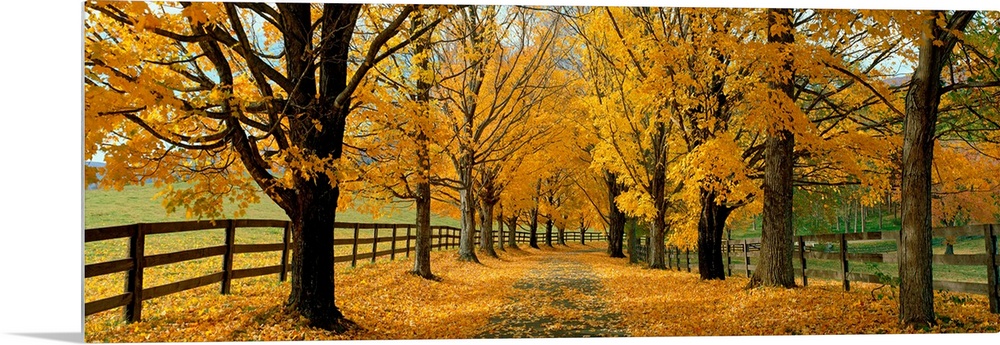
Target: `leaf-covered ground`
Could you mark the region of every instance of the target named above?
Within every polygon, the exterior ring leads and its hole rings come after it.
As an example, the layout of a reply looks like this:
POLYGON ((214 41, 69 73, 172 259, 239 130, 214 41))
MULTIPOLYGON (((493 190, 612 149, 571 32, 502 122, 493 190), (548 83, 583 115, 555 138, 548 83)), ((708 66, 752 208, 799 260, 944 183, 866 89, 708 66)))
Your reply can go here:
POLYGON ((939 293, 935 305, 941 324, 928 329, 905 329, 897 326, 896 304, 892 291, 869 284, 852 284, 853 291, 844 293, 836 283, 812 280, 809 287, 786 290, 766 288, 743 290, 747 279, 734 277, 724 281, 701 282, 695 273, 651 270, 628 264, 626 259, 608 259, 602 250, 603 242, 550 249, 527 249, 501 252, 501 259, 481 258, 483 265, 456 262, 454 251, 432 253, 433 270, 442 280, 428 281, 406 273, 413 263, 406 259, 339 269, 336 276, 338 304, 344 314, 360 325, 359 331, 338 335, 308 327, 304 320, 281 310, 290 286, 269 276, 235 281, 232 295, 219 295, 217 286, 205 287, 144 302, 144 322, 123 324, 120 309, 88 316, 85 321, 85 339, 89 342, 138 342, 357 339, 424 339, 501 337, 661 336, 960 332, 995 333, 1000 327, 1000 315, 988 314, 986 296, 939 293))
POLYGON ((505 306, 502 312, 491 317, 489 325, 476 337, 483 338, 565 338, 627 336, 619 315, 608 311, 606 303, 601 293, 602 285, 599 279, 590 266, 572 258, 576 255, 595 251, 602 252, 602 248, 595 248, 561 252, 557 255, 548 255, 514 285, 518 292, 511 298, 511 303, 505 306))

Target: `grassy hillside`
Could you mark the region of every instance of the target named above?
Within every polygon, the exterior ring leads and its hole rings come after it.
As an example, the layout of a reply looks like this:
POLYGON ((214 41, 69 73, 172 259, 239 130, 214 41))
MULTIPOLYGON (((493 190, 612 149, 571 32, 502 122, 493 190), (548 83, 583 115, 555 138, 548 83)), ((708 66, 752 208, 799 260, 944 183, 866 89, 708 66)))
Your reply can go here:
MULTIPOLYGON (((183 210, 167 215, 159 199, 153 199, 158 189, 147 184, 147 186, 128 186, 123 191, 105 190, 86 190, 84 196, 84 227, 88 228, 144 222, 156 222, 194 220, 185 218, 183 210)), ((414 223, 415 211, 409 202, 400 202, 385 207, 382 212, 387 215, 376 220, 372 215, 361 213, 351 209, 338 210, 337 220, 343 222, 359 222, 414 223)), ((269 198, 262 196, 261 202, 250 206, 245 216, 239 218, 270 219, 288 220, 287 215, 269 198)), ((459 221, 453 218, 432 215, 432 225, 459 226, 459 221)), ((226 204, 226 214, 232 215, 235 206, 226 204)))
MULTIPOLYGON (((84 228, 90 228, 146 222, 180 221, 187 220, 183 211, 167 215, 158 199, 154 199, 157 189, 151 186, 129 186, 122 191, 86 190, 84 196, 84 228)), ((225 235, 223 229, 214 229, 179 233, 150 235, 146 237, 145 250, 146 255, 153 255, 214 246, 223 244, 225 235)), ((144 286, 148 288, 217 272, 223 263, 220 255, 167 265, 147 268, 144 286)), ((414 223, 415 212, 406 202, 385 206, 382 212, 388 216, 378 218, 350 209, 338 211, 337 221, 345 222, 414 223)), ((84 263, 88 264, 128 258, 128 238, 89 242, 84 245, 84 263)), ((90 301, 121 294, 125 272, 112 274, 85 279, 85 300, 90 301)), ((256 244, 281 243, 284 231, 274 228, 239 228, 236 233, 235 243, 240 244, 256 244)), ((233 266, 237 269, 270 266, 280 262, 280 252, 242 253, 234 255, 233 266)), ((252 205, 243 218, 288 220, 286 214, 268 198, 262 197, 261 203, 252 205)), ((452 218, 432 215, 432 224, 458 226, 459 222, 452 218)), ((354 232, 349 229, 335 229, 335 238, 351 238, 354 232)), ((335 246, 335 255, 349 255, 352 251, 349 245, 335 246)), ((391 241, 380 241, 377 245, 377 251, 388 250, 393 245, 391 241)), ((371 238, 374 234, 370 228, 359 232, 359 238, 371 238)), ((358 247, 358 255, 373 252, 371 245, 358 247)), ((399 239, 395 244, 396 248, 401 248, 408 242, 399 239)), ((234 205, 225 205, 228 215, 235 209, 234 205)), ((388 236, 388 229, 383 229, 380 237, 388 236)), ((340 269, 347 269, 347 263, 339 264, 340 269)))

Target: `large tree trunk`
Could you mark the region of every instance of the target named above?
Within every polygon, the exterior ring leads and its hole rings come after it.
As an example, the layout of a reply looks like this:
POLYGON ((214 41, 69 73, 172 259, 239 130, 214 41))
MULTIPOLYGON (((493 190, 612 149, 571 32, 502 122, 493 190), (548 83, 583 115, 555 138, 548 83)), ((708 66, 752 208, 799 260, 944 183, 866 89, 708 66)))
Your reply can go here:
POLYGON ((430 259, 431 245, 431 237, 432 233, 430 225, 430 206, 431 202, 430 193, 430 183, 418 183, 416 189, 417 198, 416 199, 416 237, 414 247, 414 267, 412 273, 427 279, 435 278, 431 271, 430 259))
MULTIPOLYGON (((464 105, 463 109, 464 121, 461 128, 464 138, 460 141, 461 155, 459 159, 459 178, 463 188, 460 192, 460 208, 462 216, 462 228, 460 232, 459 261, 469 261, 479 263, 475 250, 475 205, 473 171, 476 164, 473 137, 473 128, 478 105, 477 101, 485 74, 485 55, 481 55, 478 60, 474 61, 468 74, 467 85, 468 89, 464 95, 464 105)), ((472 29, 468 37, 470 45, 478 52, 482 37, 484 28, 479 21, 477 9, 473 7, 467 7, 468 26, 472 29)))
POLYGON ((634 221, 629 228, 628 237, 628 252, 629 262, 635 264, 639 262, 637 248, 639 245, 639 240, 637 237, 636 224, 634 221))
MULTIPOLYGON (((323 6, 322 36, 336 38, 323 40, 324 44, 320 50, 319 83, 315 79, 311 59, 300 59, 314 49, 311 44, 312 27, 310 4, 278 4, 285 27, 285 57, 289 76, 303 76, 295 81, 298 88, 288 91, 292 109, 304 109, 289 122, 291 129, 290 142, 298 147, 309 148, 316 156, 337 161, 341 158, 346 118, 350 108, 345 106, 337 107, 334 99, 346 88, 347 72, 347 58, 350 46, 350 39, 361 5, 339 5, 327 4, 323 6), (313 119, 331 124, 320 130, 314 130, 313 119), (318 95, 320 102, 314 102, 318 95)), ((308 319, 311 326, 341 332, 353 327, 353 323, 345 319, 335 303, 333 234, 339 190, 336 181, 330 181, 325 174, 319 174, 308 181, 295 173, 296 194, 293 202, 279 202, 292 222, 293 229, 292 272, 291 287, 287 306, 308 319)))
POLYGON ((722 242, 722 236, 726 221, 733 209, 717 203, 717 193, 702 189, 700 201, 701 212, 698 225, 698 261, 700 278, 705 280, 716 279, 724 280, 726 276, 725 267, 723 263, 722 242))
POLYGON ((473 195, 473 190, 471 178, 471 164, 467 172, 463 171, 463 181, 468 181, 464 189, 460 190, 460 204, 462 227, 460 231, 458 258, 459 261, 475 262, 480 263, 475 252, 475 238, 474 238, 476 226, 475 215, 475 199, 473 195), (464 176, 468 174, 468 180, 464 176))
POLYGON ((518 249, 517 240, 517 234, 516 230, 517 226, 517 222, 518 216, 513 216, 507 218, 508 231, 507 238, 508 243, 507 244, 509 248, 514 249, 518 249))
POLYGON ((493 235, 493 209, 495 204, 488 201, 481 201, 481 229, 479 237, 480 237, 480 250, 484 251, 489 257, 497 258, 498 256, 494 248, 493 235))
POLYGON ((498 223, 497 225, 498 237, 497 243, 499 251, 505 251, 505 240, 504 233, 505 235, 504 228, 504 223, 503 204, 499 204, 500 209, 496 218, 498 223))
MULTIPOLYGON (((923 34, 919 42, 918 63, 913 73, 910 86, 906 96, 905 112, 901 195, 902 228, 900 234, 899 259, 900 293, 900 322, 916 326, 936 323, 933 309, 931 202, 931 170, 933 159, 933 148, 938 108, 941 94, 940 81, 941 71, 949 59, 957 39, 936 24, 936 18, 944 13, 932 10, 924 23, 923 34)), ((947 23, 948 28, 962 32, 976 11, 956 11, 947 23)))
POLYGON ((557 240, 558 244, 566 246, 565 237, 565 226, 560 227, 556 226, 557 232, 557 240))
MULTIPOLYGON (((412 273, 426 279, 433 279, 430 262, 431 242, 432 231, 430 227, 431 211, 431 190, 429 173, 431 168, 428 140, 425 129, 418 125, 417 132, 417 181, 415 189, 416 219, 416 235, 414 247, 414 265, 412 273)), ((416 99, 421 105, 422 117, 427 117, 430 83, 418 73, 416 84, 416 99)), ((420 54, 428 51, 430 46, 430 35, 423 35, 415 41, 415 53, 420 54)), ((411 33, 424 25, 424 21, 421 11, 417 10, 413 14, 411 33)), ((421 71, 427 71, 429 67, 429 59, 421 59, 417 64, 417 68, 421 71)))
MULTIPOLYGON (((748 286, 754 287, 759 285, 789 287, 795 286, 792 262, 793 232, 793 215, 792 211, 793 197, 792 174, 793 163, 794 135, 783 126, 770 134, 765 141, 765 166, 763 192, 763 220, 761 238, 761 249, 758 263, 748 286)), ((777 31, 768 33, 768 42, 781 45, 783 50, 787 50, 794 41, 791 25, 791 11, 787 9, 770 9, 767 16, 769 27, 780 27, 777 31)), ((795 93, 790 73, 788 78, 771 83, 772 87, 782 91, 789 99, 785 102, 792 102, 795 93)), ((790 58, 784 62, 782 68, 791 72, 792 62, 790 58)))
POLYGON ((551 218, 547 218, 546 222, 545 237, 545 244, 549 247, 553 247, 552 244, 552 232, 553 222, 551 218))
POLYGON ((657 210, 657 215, 650 233, 650 246, 648 249, 648 256, 649 268, 658 269, 666 269, 665 254, 665 235, 666 231, 665 210, 657 210))
POLYGON ((309 320, 311 326, 343 332, 351 324, 346 322, 343 315, 335 304, 333 273, 334 269, 333 236, 337 199, 340 190, 331 187, 325 177, 320 177, 308 188, 300 188, 297 199, 300 209, 288 213, 293 225, 293 236, 291 293, 287 302, 288 307, 297 311, 309 320))
POLYGON ((611 258, 625 258, 623 250, 625 225, 626 220, 625 215, 618 207, 614 199, 623 192, 623 186, 617 182, 617 176, 605 170, 605 182, 609 191, 608 232, 607 236, 608 242, 607 252, 611 258))
POLYGON ((538 226, 538 213, 537 202, 536 205, 530 212, 531 219, 529 229, 529 247, 539 249, 537 238, 538 226))
MULTIPOLYGON (((649 268, 658 269, 666 269, 665 255, 666 215, 667 204, 666 197, 666 170, 665 166, 662 162, 666 160, 666 152, 658 152, 656 154, 661 162, 656 164, 653 170, 653 174, 651 180, 651 196, 656 209, 653 221, 653 226, 649 234, 650 244, 648 250, 648 258, 649 268)), ((666 134, 663 124, 659 125, 658 136, 665 140, 666 134)), ((661 144, 659 150, 666 150, 665 145, 661 144)))

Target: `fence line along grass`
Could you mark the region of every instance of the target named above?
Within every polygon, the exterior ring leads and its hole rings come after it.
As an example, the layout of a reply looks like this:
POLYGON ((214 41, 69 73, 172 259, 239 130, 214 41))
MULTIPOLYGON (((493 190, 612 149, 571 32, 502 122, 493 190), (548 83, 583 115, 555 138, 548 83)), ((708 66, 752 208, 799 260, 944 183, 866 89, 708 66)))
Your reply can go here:
MULTIPOLYGON (((793 268, 802 285, 808 285, 811 279, 839 280, 843 289, 849 291, 853 282, 865 282, 892 286, 897 284, 898 273, 896 245, 886 245, 898 241, 898 232, 866 232, 858 233, 795 236, 793 268), (856 245, 862 250, 852 250, 856 245), (878 251, 879 248, 892 251, 878 251)), ((933 258, 934 290, 987 295, 990 312, 1000 314, 1000 285, 998 281, 1000 256, 997 249, 997 239, 1000 226, 992 224, 958 227, 934 228, 933 233, 935 241, 943 243, 944 238, 963 238, 955 246, 954 254, 945 254, 943 248, 935 248, 933 258), (979 249, 974 248, 977 241, 979 249)), ((748 277, 755 271, 760 248, 760 238, 748 238, 738 239, 726 238, 722 243, 726 274, 748 277)), ((675 248, 668 248, 667 259, 670 266, 697 272, 697 265, 688 264, 692 256, 675 248)), ((636 250, 640 258, 645 258, 649 245, 647 237, 636 250)))
MULTIPOLYGON (((233 280, 277 274, 279 281, 285 281, 290 267, 290 254, 292 250, 290 222, 281 220, 235 220, 144 223, 89 229, 85 230, 85 243, 97 254, 89 255, 85 262, 85 316, 123 307, 125 320, 134 322, 142 319, 142 306, 144 301, 188 290, 219 284, 221 294, 231 293, 233 280)), ((355 266, 366 261, 374 263, 381 257, 393 260, 399 257, 409 257, 416 239, 415 225, 379 223, 335 223, 334 262, 355 266)), ((447 226, 432 226, 431 250, 458 248, 459 229, 447 226)), ((594 233, 575 236, 581 240, 600 240, 603 236, 594 233)), ((504 233, 496 232, 493 239, 499 241, 504 233)), ((527 241, 523 233, 517 237, 527 241)))

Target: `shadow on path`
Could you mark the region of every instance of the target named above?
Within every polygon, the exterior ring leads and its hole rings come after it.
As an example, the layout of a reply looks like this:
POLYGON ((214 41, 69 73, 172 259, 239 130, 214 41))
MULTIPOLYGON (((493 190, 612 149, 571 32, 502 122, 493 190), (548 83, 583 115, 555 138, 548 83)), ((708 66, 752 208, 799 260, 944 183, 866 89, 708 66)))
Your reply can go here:
POLYGON ((514 285, 515 296, 502 312, 490 318, 490 322, 476 338, 568 338, 591 337, 619 337, 628 335, 622 327, 619 315, 607 311, 601 295, 601 284, 599 279, 589 266, 574 259, 584 251, 547 252, 548 257, 542 260, 540 264, 514 285))

